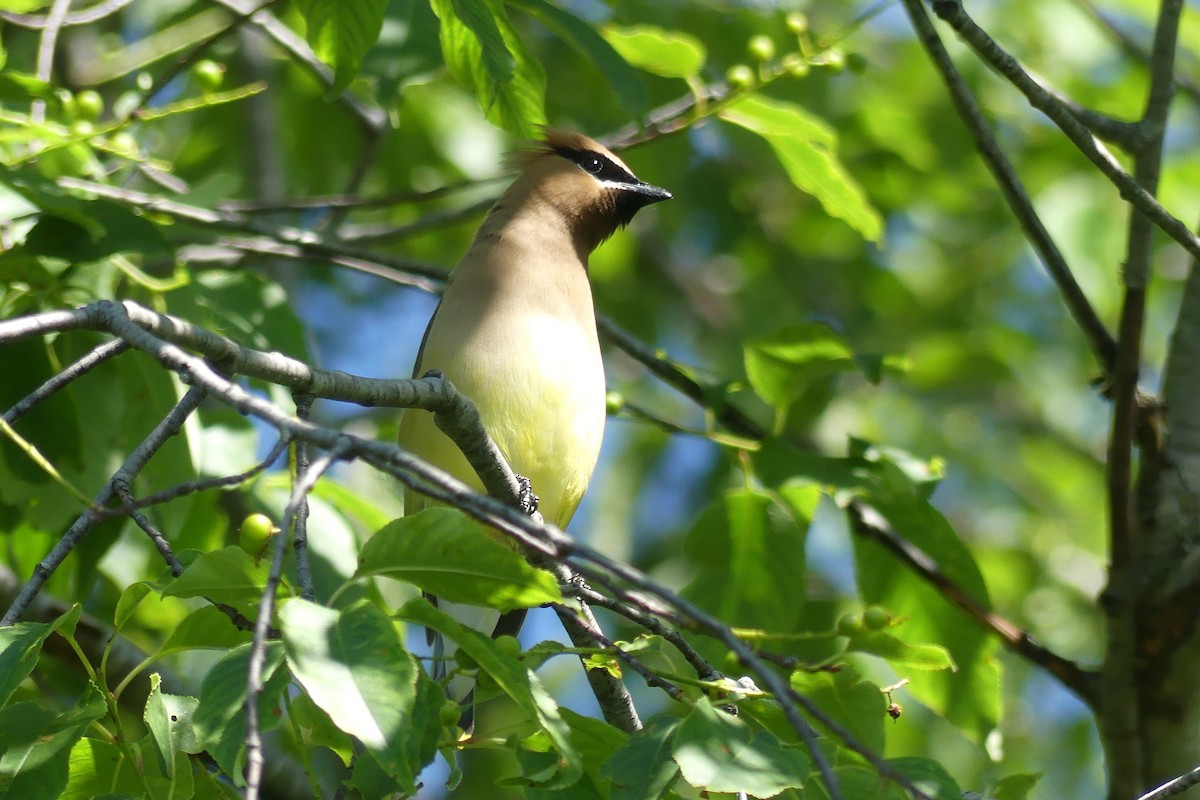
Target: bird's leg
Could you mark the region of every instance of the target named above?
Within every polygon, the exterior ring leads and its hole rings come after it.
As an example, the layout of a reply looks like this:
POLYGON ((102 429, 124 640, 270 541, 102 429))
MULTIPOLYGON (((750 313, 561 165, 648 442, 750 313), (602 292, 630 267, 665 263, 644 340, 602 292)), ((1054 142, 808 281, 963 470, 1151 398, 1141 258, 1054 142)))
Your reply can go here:
POLYGON ((515 475, 519 486, 518 497, 518 502, 520 510, 527 516, 533 515, 538 509, 539 501, 539 497, 533 493, 531 481, 527 477, 520 475, 515 475))

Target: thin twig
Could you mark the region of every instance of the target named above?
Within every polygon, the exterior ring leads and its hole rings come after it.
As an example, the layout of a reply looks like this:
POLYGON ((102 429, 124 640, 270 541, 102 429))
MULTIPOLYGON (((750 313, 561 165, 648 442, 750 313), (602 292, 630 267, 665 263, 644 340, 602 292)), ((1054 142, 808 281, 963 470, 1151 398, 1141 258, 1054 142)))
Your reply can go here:
POLYGON ((1097 689, 1097 675, 1084 669, 1079 665, 1054 653, 1035 641, 1029 633, 997 613, 987 608, 947 577, 927 554, 895 533, 881 516, 868 507, 854 502, 847 508, 853 534, 879 543, 921 578, 936 588, 943 597, 985 630, 996 636, 1005 646, 1053 675, 1095 710, 1102 699, 1097 689))
POLYGON ((9 409, 3 416, 3 421, 11 425, 15 423, 36 405, 67 385, 106 361, 126 351, 129 346, 124 340, 116 339, 98 346, 57 373, 36 389, 9 409))
POLYGON ((1000 148, 971 92, 953 64, 924 8, 922 0, 902 0, 920 41, 939 73, 959 114, 975 142, 976 148, 995 178, 1023 232, 1057 286, 1070 312, 1084 334, 1106 374, 1110 372, 1116 357, 1115 341, 1075 279, 1068 264, 1043 224, 1015 170, 1000 148))
POLYGON ((1123 169, 1114 157, 1074 115, 1025 71, 1016 59, 1002 48, 967 14, 959 0, 935 0, 932 5, 937 16, 951 26, 977 54, 1025 96, 1030 105, 1042 112, 1056 125, 1086 158, 1093 163, 1118 191, 1119 195, 1192 255, 1200 258, 1200 239, 1188 226, 1165 209, 1154 197, 1123 169))
MULTIPOLYGON (((18 620, 28 605, 65 559, 103 517, 98 509, 108 504, 116 496, 114 480, 109 480, 96 496, 93 504, 80 515, 51 550, 35 567, 32 574, 0 621, 0 627, 13 624, 18 620)), ((164 418, 130 454, 114 475, 114 479, 120 478, 128 483, 142 470, 153 455, 178 431, 182 420, 177 418, 179 409, 186 404, 199 403, 190 391, 164 418)))
POLYGON ((1161 800, 1181 794, 1191 788, 1200 784, 1200 765, 1188 772, 1175 778, 1140 796, 1135 800, 1161 800))
MULTIPOLYGON (((35 74, 38 79, 44 82, 49 82, 51 78, 58 37, 70 7, 71 0, 55 0, 46 19, 37 50, 35 74)), ((31 108, 31 121, 35 126, 45 122, 46 102, 39 98, 33 101, 31 108)))
MULTIPOLYGON (((293 547, 295 552, 297 581, 301 589, 301 598, 314 602, 315 598, 309 554, 307 524, 309 516, 309 507, 306 493, 300 499, 295 518, 295 531, 293 539, 293 547)), ((309 448, 307 443, 301 440, 296 442, 294 448, 295 466, 293 476, 294 485, 304 480, 309 468, 309 448)), ((296 407, 297 417, 302 420, 309 421, 314 396, 307 393, 294 393, 293 397, 296 407)))
MULTIPOLYGON (((90 8, 67 14, 61 22, 62 27, 80 26, 97 22, 116 13, 134 1, 132 0, 106 0, 90 8)), ((0 19, 18 27, 33 29, 43 29, 49 27, 53 13, 43 16, 17 13, 9 11, 0 11, 0 19)))
MULTIPOLYGON (((276 537, 271 565, 258 609, 248 663, 245 709, 247 717, 246 748, 246 800, 257 800, 264 766, 263 746, 258 709, 258 698, 262 690, 262 677, 271 620, 274 613, 276 593, 281 582, 287 549, 287 535, 280 535, 276 537)), ((333 448, 319 456, 307 471, 295 481, 288 504, 285 508, 282 527, 285 532, 290 529, 301 504, 320 478, 334 462, 345 455, 345 444, 335 443, 333 448)))

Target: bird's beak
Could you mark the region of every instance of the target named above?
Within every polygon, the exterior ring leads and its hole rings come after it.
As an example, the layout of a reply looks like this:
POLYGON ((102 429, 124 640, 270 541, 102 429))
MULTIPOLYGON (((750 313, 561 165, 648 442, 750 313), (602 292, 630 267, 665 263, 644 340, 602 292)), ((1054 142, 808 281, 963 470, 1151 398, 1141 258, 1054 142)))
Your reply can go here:
POLYGON ((650 204, 667 200, 672 198, 672 194, 667 190, 642 182, 636 183, 624 184, 624 189, 641 196, 644 204, 650 204))

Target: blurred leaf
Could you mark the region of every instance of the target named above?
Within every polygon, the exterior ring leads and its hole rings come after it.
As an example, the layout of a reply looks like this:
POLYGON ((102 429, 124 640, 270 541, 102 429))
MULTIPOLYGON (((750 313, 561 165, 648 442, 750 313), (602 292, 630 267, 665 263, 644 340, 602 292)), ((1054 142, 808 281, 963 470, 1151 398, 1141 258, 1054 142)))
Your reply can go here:
POLYGON ((77 265, 106 258, 119 253, 135 253, 150 257, 171 256, 172 250, 158 225, 114 202, 102 199, 87 201, 85 211, 92 223, 86 227, 69 218, 45 213, 27 234, 23 248, 31 254, 64 260, 77 265))
POLYGON ((37 664, 43 643, 50 634, 60 630, 71 636, 81 613, 81 606, 76 605, 51 623, 40 623, 20 622, 0 628, 0 705, 6 703, 13 693, 30 674, 37 664))
POLYGON ((433 9, 440 21, 440 38, 447 67, 456 80, 475 95, 484 114, 490 122, 512 134, 526 138, 535 138, 546 121, 544 108, 546 76, 541 66, 525 47, 498 0, 432 0, 433 9))
POLYGON ((499 687, 529 719, 535 721, 548 736, 550 742, 559 755, 554 774, 541 784, 541 788, 552 789, 571 786, 578 780, 582 770, 581 757, 572 744, 570 729, 561 717, 556 703, 543 687, 537 676, 521 663, 504 654, 490 638, 465 627, 434 607, 425 598, 417 598, 405 604, 396 615, 401 619, 420 624, 439 633, 453 641, 478 664, 479 668, 490 675, 499 687))
POLYGON ((849 650, 878 656, 898 667, 923 670, 955 670, 955 664, 949 652, 943 647, 931 644, 909 644, 881 631, 867 631, 850 637, 847 646, 849 650))
POLYGON ((888 758, 887 763, 898 772, 906 777, 922 791, 935 800, 961 800, 964 793, 942 765, 932 759, 919 757, 888 758))
POLYGON ((883 232, 883 221, 878 211, 872 207, 862 190, 846 171, 836 155, 832 129, 820 119, 814 117, 797 105, 749 93, 725 106, 719 113, 720 118, 759 134, 769 143, 795 185, 819 200, 827 213, 847 223, 869 241, 879 242, 883 232))
POLYGON ((755 731, 743 720, 715 709, 706 698, 701 697, 677 728, 671 746, 673 756, 685 781, 699 789, 715 792, 745 792, 756 797, 771 797, 785 789, 802 786, 810 768, 809 758, 801 750, 783 747, 777 738, 765 731, 755 731))
POLYGON ((372 536, 363 546, 356 576, 382 575, 410 582, 424 591, 453 602, 494 608, 504 611, 563 601, 557 583, 551 573, 531 567, 518 552, 496 541, 478 524, 459 511, 446 508, 431 508, 414 515, 397 519, 372 536))
POLYGON ((602 29, 601 35, 626 62, 642 70, 668 78, 688 78, 698 75, 706 60, 706 51, 701 41, 692 35, 679 31, 670 31, 648 25, 627 26, 623 27, 610 25, 602 29))
MULTIPOLYGON (((51 85, 33 75, 8 69, 0 71, 0 102, 12 105, 26 104, 33 98, 40 98, 46 100, 53 98, 53 89, 51 85)), ((11 0, 6 0, 2 5, 7 11, 11 0)))
POLYGON ((645 90, 639 74, 594 27, 578 17, 544 0, 507 0, 507 4, 520 9, 538 20, 576 50, 580 56, 595 67, 604 76, 622 108, 631 118, 639 118, 646 110, 645 90))
POLYGON ((334 69, 335 79, 329 91, 331 96, 339 94, 347 88, 356 75, 367 52, 379 37, 388 0, 297 0, 296 7, 306 21, 307 39, 317 56, 334 69))
POLYGON ((1027 800, 1035 787, 1042 777, 1041 772, 1031 774, 1014 774, 1006 776, 998 781, 986 795, 996 800, 1027 800))
POLYGON ((434 757, 441 728, 439 713, 444 701, 442 689, 425 678, 413 656, 406 651, 390 619, 370 603, 360 602, 338 612, 304 600, 294 598, 281 606, 280 619, 289 666, 308 696, 328 714, 339 729, 357 738, 404 791, 415 792, 415 778, 434 757))

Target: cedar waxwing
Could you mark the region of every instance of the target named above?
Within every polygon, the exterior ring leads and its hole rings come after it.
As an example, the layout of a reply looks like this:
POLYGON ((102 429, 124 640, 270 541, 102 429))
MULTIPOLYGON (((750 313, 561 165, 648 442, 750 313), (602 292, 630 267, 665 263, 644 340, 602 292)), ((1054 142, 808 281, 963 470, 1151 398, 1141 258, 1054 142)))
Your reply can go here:
MULTIPOLYGON (((671 198, 671 193, 640 181, 611 151, 583 134, 547 129, 544 140, 515 157, 522 173, 492 207, 468 251, 453 272, 426 331, 416 361, 414 377, 436 368, 475 403, 484 425, 515 472, 529 480, 544 519, 565 529, 584 493, 598 458, 606 415, 605 381, 587 268, 589 254, 644 206, 671 198)), ((435 425, 431 413, 413 408, 403 413, 398 440, 403 448, 480 490, 481 484, 461 452, 435 425)), ((499 612, 441 601, 438 605, 465 625, 490 635, 496 631, 499 612)), ((471 729, 470 697, 474 681, 456 676, 448 689, 453 699, 467 703, 463 727, 471 729)), ((434 638, 434 676, 445 675, 445 660, 457 646, 434 638)), ((429 499, 414 491, 405 491, 405 514, 412 514, 430 505, 429 499)), ((505 632, 515 633, 522 619, 518 616, 505 632)))

